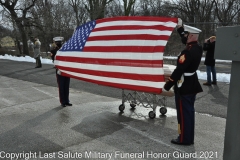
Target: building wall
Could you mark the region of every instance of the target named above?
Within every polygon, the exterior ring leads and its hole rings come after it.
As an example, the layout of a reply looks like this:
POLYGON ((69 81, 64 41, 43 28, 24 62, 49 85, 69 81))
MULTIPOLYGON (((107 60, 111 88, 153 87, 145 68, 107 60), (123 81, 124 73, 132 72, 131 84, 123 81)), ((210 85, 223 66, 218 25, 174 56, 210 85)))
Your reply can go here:
POLYGON ((15 44, 14 39, 8 36, 5 37, 0 40, 1 46, 2 47, 15 47, 15 44))

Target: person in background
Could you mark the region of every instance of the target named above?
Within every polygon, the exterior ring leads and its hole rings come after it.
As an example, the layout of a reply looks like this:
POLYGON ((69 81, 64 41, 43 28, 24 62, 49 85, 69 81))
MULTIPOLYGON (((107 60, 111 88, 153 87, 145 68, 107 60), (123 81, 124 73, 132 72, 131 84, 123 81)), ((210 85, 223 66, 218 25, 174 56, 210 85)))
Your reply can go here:
POLYGON ((205 60, 204 64, 206 65, 207 78, 207 82, 203 83, 203 85, 211 86, 211 84, 216 85, 217 83, 216 75, 215 62, 214 56, 215 46, 216 37, 214 36, 209 37, 211 38, 205 39, 203 46, 203 50, 208 52, 206 52, 205 60), (211 75, 212 73, 212 77, 211 79, 211 75))
POLYGON ((185 49, 179 55, 177 60, 177 64, 176 68, 168 79, 163 88, 168 91, 174 86, 175 100, 176 107, 177 113, 178 126, 178 130, 179 136, 175 139, 171 139, 171 143, 179 145, 190 145, 194 144, 195 117, 195 110, 194 105, 196 97, 196 94, 203 91, 201 86, 198 80, 198 77, 196 72, 200 64, 203 51, 202 46, 198 42, 198 37, 201 30, 194 27, 188 26, 186 25, 182 26, 182 21, 180 18, 177 26, 177 30, 181 38, 182 43, 186 45, 185 49))
POLYGON ((41 58, 40 46, 41 48, 41 43, 37 37, 35 37, 34 40, 33 48, 34 52, 34 57, 36 60, 36 64, 35 68, 41 68, 42 66, 40 56, 41 58))

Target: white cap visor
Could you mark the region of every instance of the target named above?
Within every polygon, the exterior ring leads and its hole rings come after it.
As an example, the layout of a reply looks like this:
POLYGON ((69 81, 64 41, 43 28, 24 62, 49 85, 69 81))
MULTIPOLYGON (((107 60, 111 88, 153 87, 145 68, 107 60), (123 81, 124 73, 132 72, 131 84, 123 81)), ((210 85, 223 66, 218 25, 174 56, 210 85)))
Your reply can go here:
POLYGON ((187 32, 195 34, 200 34, 198 33, 203 32, 199 29, 191 26, 185 25, 184 26, 184 32, 187 32))
POLYGON ((63 41, 64 39, 64 37, 54 37, 53 40, 56 41, 63 41))

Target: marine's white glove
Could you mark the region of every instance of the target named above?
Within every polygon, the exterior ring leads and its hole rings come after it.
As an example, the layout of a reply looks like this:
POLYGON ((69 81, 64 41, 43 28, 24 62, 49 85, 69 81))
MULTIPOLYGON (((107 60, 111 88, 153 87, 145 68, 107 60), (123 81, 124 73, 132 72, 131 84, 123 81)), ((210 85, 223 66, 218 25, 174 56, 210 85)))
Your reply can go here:
POLYGON ((57 73, 59 75, 61 75, 61 72, 58 68, 57 73))
POLYGON ((168 91, 163 88, 162 89, 163 92, 174 92, 174 90, 172 86, 169 91, 168 91))
POLYGON ((162 87, 162 92, 169 92, 163 88, 162 87))
POLYGON ((183 24, 182 23, 182 19, 180 18, 178 18, 178 24, 176 25, 182 26, 183 24))

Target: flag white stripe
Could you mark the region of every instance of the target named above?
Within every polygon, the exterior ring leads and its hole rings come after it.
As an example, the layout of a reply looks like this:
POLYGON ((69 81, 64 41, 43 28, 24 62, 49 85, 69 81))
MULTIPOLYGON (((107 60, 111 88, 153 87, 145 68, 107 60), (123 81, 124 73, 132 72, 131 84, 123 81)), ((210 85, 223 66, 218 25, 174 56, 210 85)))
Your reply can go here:
POLYGON ((85 78, 98 81, 113 83, 121 84, 132 85, 148 87, 159 88, 157 89, 162 88, 163 88, 163 87, 165 83, 166 82, 154 82, 148 81, 134 80, 128 79, 114 78, 108 77, 96 76, 84 74, 79 73, 71 72, 64 70, 60 70, 60 71, 70 75, 82 78, 85 78))
POLYGON ((99 23, 94 27, 97 28, 105 27, 114 26, 129 26, 136 25, 143 26, 147 26, 162 25, 168 27, 173 27, 173 29, 176 25, 176 23, 174 22, 169 21, 169 22, 152 21, 146 21, 130 20, 127 20, 123 21, 117 21, 103 22, 99 23))
POLYGON ((162 31, 150 29, 143 29, 139 30, 112 30, 102 31, 98 31, 94 32, 96 31, 91 32, 89 36, 92 37, 97 36, 101 36, 118 35, 141 35, 146 34, 151 35, 155 35, 159 36, 160 35, 164 35, 168 36, 173 32, 169 31, 162 31))
POLYGON ((87 41, 85 45, 85 47, 94 46, 164 46, 168 43, 167 42, 166 40, 103 40, 101 41, 87 41))
POLYGON ((71 57, 88 58, 92 58, 109 59, 121 59, 138 60, 163 60, 163 52, 152 53, 140 53, 126 52, 122 53, 116 52, 107 52, 109 53, 103 52, 89 52, 71 51, 58 51, 57 54, 58 58, 60 56, 71 57))
POLYGON ((155 75, 164 75, 164 72, 162 67, 160 68, 155 68, 143 67, 139 67, 121 66, 105 65, 91 64, 79 63, 71 62, 67 62, 55 60, 54 62, 55 64, 56 65, 73 68, 84 69, 94 70, 99 71, 114 72, 125 73, 138 74, 155 75))

